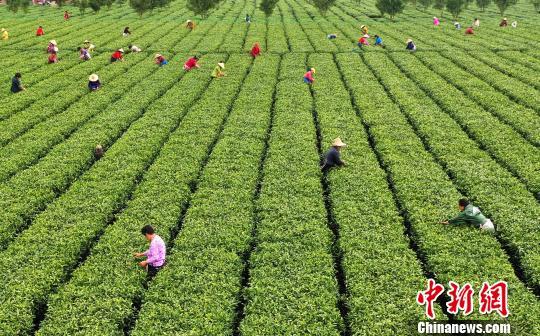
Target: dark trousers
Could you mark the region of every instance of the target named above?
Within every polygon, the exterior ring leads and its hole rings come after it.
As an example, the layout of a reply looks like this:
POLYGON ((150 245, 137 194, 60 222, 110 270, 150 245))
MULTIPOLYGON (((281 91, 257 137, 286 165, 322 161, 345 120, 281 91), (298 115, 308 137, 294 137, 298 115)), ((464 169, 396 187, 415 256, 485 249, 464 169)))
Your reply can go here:
POLYGON ((148 265, 147 268, 147 278, 150 279, 154 277, 158 272, 160 270, 163 268, 163 265, 158 267, 155 267, 151 265, 148 265))

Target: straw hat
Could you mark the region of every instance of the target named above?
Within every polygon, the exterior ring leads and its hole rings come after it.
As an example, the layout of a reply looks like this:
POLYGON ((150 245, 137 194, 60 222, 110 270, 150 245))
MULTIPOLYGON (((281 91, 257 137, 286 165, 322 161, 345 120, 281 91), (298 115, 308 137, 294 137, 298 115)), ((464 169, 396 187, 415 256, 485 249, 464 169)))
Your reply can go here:
POLYGON ((406 43, 408 43, 412 42, 412 39, 408 38, 410 39, 407 39, 406 43))
POLYGON ((364 38, 368 38, 371 37, 367 34, 363 35, 364 38))
POLYGON ((187 20, 186 23, 191 23, 192 21, 191 20, 187 20))
POLYGON ((57 42, 54 40, 50 40, 50 43, 54 45, 57 45, 57 42))
POLYGON ((346 144, 342 142, 341 138, 337 137, 339 138, 334 139, 332 143, 332 146, 335 147, 343 147, 347 146, 346 144))
POLYGON ((158 53, 154 55, 156 56, 154 58, 156 59, 162 56, 162 55, 158 53))
POLYGON ((84 43, 90 43, 90 41, 89 40, 85 40, 84 43))
POLYGON ((3 32, 7 30, 5 28, 1 28, 1 32, 3 32))
POLYGON ((89 77, 89 81, 90 81, 94 82, 99 80, 99 78, 97 74, 91 74, 89 77))
POLYGON ((506 21, 508 19, 506 17, 502 19, 506 21))
POLYGON ((118 49, 119 52, 124 53, 124 52, 123 48, 118 49))
POLYGON ((218 63, 218 66, 222 68, 223 70, 225 66, 226 65, 222 62, 218 63))

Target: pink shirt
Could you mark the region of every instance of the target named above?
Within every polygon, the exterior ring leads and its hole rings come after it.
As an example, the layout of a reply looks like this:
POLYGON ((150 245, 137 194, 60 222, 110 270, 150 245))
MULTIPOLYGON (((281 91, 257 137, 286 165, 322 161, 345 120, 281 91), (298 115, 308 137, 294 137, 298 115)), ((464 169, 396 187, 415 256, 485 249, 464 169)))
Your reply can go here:
POLYGON ((314 80, 313 75, 311 71, 308 71, 304 76, 304 78, 306 78, 310 80, 311 81, 313 81, 314 80))
POLYGON ((158 267, 162 266, 165 262, 166 256, 166 247, 164 242, 160 236, 155 235, 150 243, 150 247, 147 251, 143 253, 147 258, 148 264, 154 267, 158 267))

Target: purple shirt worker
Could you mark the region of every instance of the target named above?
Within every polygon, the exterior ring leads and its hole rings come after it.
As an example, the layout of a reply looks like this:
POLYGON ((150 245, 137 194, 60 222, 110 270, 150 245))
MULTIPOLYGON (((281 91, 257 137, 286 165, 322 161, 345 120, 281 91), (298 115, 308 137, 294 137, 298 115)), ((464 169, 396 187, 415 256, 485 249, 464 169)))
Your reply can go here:
POLYGON ((164 266, 166 258, 166 247, 164 242, 162 238, 156 234, 153 227, 149 225, 145 225, 141 230, 141 232, 150 243, 150 247, 147 251, 140 253, 135 253, 134 256, 137 257, 142 257, 146 256, 147 259, 139 263, 140 266, 147 269, 147 273, 149 278, 155 276, 160 269, 164 266))

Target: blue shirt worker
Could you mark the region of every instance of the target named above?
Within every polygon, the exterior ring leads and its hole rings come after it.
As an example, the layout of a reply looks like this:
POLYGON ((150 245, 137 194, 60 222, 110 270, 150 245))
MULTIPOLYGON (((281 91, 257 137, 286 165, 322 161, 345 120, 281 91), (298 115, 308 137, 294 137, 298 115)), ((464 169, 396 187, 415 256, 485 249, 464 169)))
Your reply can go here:
POLYGON ((13 93, 17 93, 24 90, 26 89, 22 86, 21 79, 22 75, 20 73, 16 73, 14 77, 12 79, 11 92, 13 93))
POLYGON ((93 74, 89 76, 89 78, 88 87, 90 91, 95 91, 99 89, 100 89, 101 85, 99 78, 97 74, 93 74))
POLYGON ((332 143, 332 147, 325 155, 323 166, 321 168, 324 172, 334 167, 340 167, 345 166, 345 162, 341 158, 341 149, 347 146, 338 136, 332 143))
POLYGON ((383 45, 383 41, 382 38, 378 35, 373 36, 375 37, 375 44, 373 45, 378 46, 385 46, 383 45))

